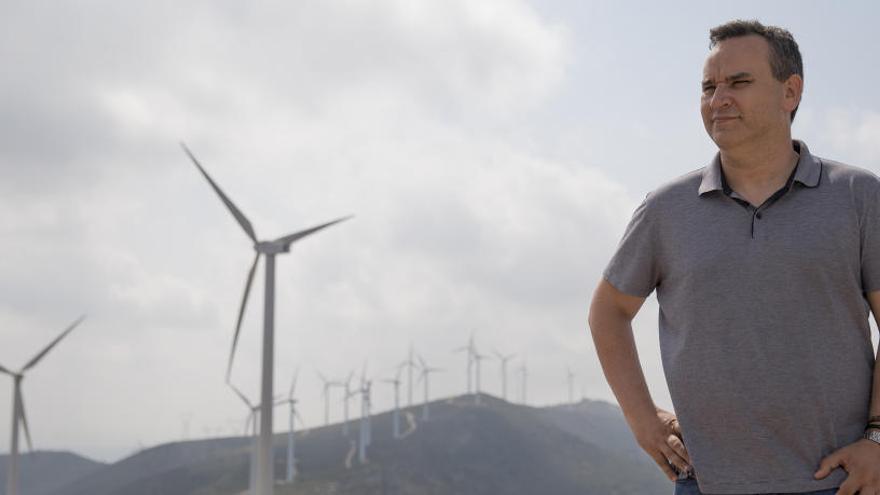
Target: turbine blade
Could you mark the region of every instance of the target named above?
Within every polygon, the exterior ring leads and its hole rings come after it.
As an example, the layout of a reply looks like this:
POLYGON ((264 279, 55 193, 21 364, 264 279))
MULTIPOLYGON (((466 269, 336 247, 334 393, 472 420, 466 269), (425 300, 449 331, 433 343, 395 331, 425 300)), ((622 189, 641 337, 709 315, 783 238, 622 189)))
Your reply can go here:
POLYGON ((18 397, 20 415, 19 418, 21 420, 25 435, 28 445, 29 451, 33 452, 32 442, 24 406, 23 396, 19 387, 16 388, 16 393, 18 397))
POLYGON ((420 364, 423 369, 428 367, 421 355, 418 355, 417 358, 418 359, 420 364))
POLYGON ((208 174, 191 152, 185 144, 181 142, 180 144, 185 152, 207 180, 237 221, 254 243, 257 243, 256 235, 250 222, 228 197, 224 193, 208 174))
POLYGON ((0 373, 7 373, 5 374, 13 375, 14 373, 1 365, 0 366, 0 373))
POLYGON ((229 382, 235 353, 243 319, 250 291, 260 255, 259 251, 255 256, 247 277, 245 289, 240 307, 229 358, 226 376, 226 381, 229 382))
POLYGON ((289 399, 293 399, 297 381, 299 370, 299 368, 297 368, 293 375, 292 381, 289 393, 289 399))
POLYGON ((252 411, 254 408, 253 404, 249 401, 245 395, 234 385, 232 383, 228 383, 228 384, 233 390, 243 401, 252 411))
POLYGON ((305 423, 300 415, 298 411, 295 412, 295 417, 299 422, 302 427, 305 427, 305 423))
POLYGON ((352 215, 339 218, 329 222, 303 230, 277 239, 272 242, 280 242, 286 247, 298 240, 337 223, 350 219, 352 215))
POLYGON ((24 366, 21 371, 22 373, 34 366, 55 346, 75 328, 85 317, 84 315, 76 320, 57 337, 45 348, 24 366))

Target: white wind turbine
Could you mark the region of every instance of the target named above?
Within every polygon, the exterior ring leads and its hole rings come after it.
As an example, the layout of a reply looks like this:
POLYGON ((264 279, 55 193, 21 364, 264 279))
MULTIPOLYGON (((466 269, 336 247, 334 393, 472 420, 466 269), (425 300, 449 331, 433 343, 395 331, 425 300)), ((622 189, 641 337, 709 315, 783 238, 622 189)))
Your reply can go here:
MULTIPOLYGON (((255 271, 260 257, 265 256, 264 324, 263 329, 262 364, 261 403, 266 404, 271 403, 273 395, 274 347, 275 262, 276 255, 289 252, 291 246, 294 242, 351 217, 344 217, 269 241, 259 241, 249 220, 222 191, 186 146, 181 143, 183 149, 193 163, 203 175, 253 243, 256 254, 249 271, 233 339, 226 376, 228 384, 232 365, 243 317, 255 271)), ((274 493, 274 454, 272 446, 273 408, 265 407, 260 410, 260 424, 259 447, 257 455, 257 479, 255 489, 256 495, 270 495, 274 493)))
POLYGON ((29 449, 32 450, 32 443, 26 416, 21 388, 25 372, 32 368, 54 347, 78 325, 82 322, 85 316, 81 316, 22 367, 18 372, 14 372, 0 365, 0 372, 10 375, 13 379, 13 399, 11 445, 7 468, 7 486, 6 495, 19 495, 18 482, 19 447, 18 442, 19 429, 23 427, 29 449))
POLYGON ((361 376, 361 385, 360 389, 361 397, 361 416, 359 434, 359 462, 364 465, 367 462, 366 453, 366 448, 370 445, 371 441, 371 381, 366 378, 366 363, 361 376))
POLYGON ((344 395, 343 399, 344 403, 344 410, 343 433, 344 437, 349 435, 349 402, 351 398, 356 392, 351 392, 351 380, 355 372, 353 371, 349 373, 349 374, 346 380, 343 385, 344 387, 344 395))
POLYGON ((476 385, 475 402, 476 404, 480 404, 481 400, 481 361, 484 359, 488 359, 490 356, 479 353, 475 347, 473 349, 473 358, 475 365, 475 381, 476 385))
POLYGON ((522 365, 517 369, 520 373, 521 381, 521 404, 527 404, 527 382, 528 374, 527 363, 524 358, 522 365))
POLYGON ((252 442, 249 472, 249 493, 253 494, 255 489, 255 485, 257 478, 257 465, 258 437, 257 433, 258 427, 258 413, 260 409, 260 405, 255 405, 236 387, 229 382, 229 385, 240 399, 244 402, 249 411, 245 424, 245 434, 250 434, 252 438, 252 442))
POLYGON ((408 406, 413 406, 413 370, 417 368, 417 364, 414 359, 414 352, 412 344, 410 344, 407 359, 400 364, 399 366, 408 368, 408 406))
POLYGON ((454 349, 453 352, 460 352, 464 351, 466 354, 466 360, 467 364, 466 368, 467 382, 467 395, 470 395, 472 391, 472 374, 474 359, 474 334, 472 332, 467 345, 454 349))
POLYGON ((298 370, 293 376, 287 402, 290 408, 289 428, 288 435, 287 468, 286 482, 290 483, 294 482, 297 472, 296 468, 295 447, 295 421, 299 420, 304 426, 304 422, 296 409, 297 400, 294 397, 298 374, 298 370))
POLYGON ((340 382, 327 379, 319 370, 318 372, 319 378, 323 384, 323 395, 325 406, 324 422, 325 426, 329 425, 329 416, 330 400, 329 391, 331 387, 338 386, 342 386, 344 385, 340 382))
POLYGON ((444 369, 429 367, 421 356, 417 356, 421 366, 421 371, 419 375, 419 381, 424 380, 424 399, 422 415, 422 420, 426 422, 429 418, 429 381, 430 373, 441 371, 444 369))
POLYGON ((401 380, 400 379, 400 373, 404 365, 397 366, 397 370, 393 379, 386 379, 381 381, 392 384, 394 388, 394 400, 393 423, 393 438, 396 439, 400 438, 400 426, 399 422, 400 412, 400 404, 399 396, 401 380))
POLYGON ((507 364, 509 360, 516 356, 513 354, 505 355, 495 350, 494 353, 501 363, 501 367, 502 399, 507 400, 507 364))

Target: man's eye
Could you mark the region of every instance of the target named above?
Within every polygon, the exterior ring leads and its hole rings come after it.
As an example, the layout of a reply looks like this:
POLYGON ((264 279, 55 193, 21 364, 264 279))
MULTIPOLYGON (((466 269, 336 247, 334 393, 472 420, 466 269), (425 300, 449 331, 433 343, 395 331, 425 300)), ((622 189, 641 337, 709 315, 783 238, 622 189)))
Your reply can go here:
POLYGON ((751 81, 745 80, 737 80, 732 83, 732 86, 736 87, 740 87, 745 85, 751 81))
POLYGON ((711 94, 714 92, 715 86, 704 86, 702 89, 703 94, 711 94))

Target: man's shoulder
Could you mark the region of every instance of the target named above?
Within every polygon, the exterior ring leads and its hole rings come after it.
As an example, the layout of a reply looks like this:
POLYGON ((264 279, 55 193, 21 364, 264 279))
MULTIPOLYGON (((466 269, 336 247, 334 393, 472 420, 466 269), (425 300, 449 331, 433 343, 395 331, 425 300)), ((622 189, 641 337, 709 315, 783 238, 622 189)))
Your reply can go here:
POLYGON ((703 179, 703 175, 706 167, 701 167, 666 182, 647 194, 646 202, 651 206, 665 208, 692 201, 699 197, 699 189, 703 179))
POLYGON ((857 190, 874 191, 880 191, 880 177, 871 170, 829 159, 817 157, 821 164, 822 168, 822 179, 828 180, 831 185, 840 185, 849 187, 857 190))

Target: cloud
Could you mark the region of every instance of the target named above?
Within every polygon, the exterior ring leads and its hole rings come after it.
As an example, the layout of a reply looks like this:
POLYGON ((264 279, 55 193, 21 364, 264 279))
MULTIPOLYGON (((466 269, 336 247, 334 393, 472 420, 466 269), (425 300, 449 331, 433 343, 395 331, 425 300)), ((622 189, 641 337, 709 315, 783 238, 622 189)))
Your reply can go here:
MULTIPOLYGON (((14 366, 81 311, 91 314, 80 330, 47 358, 28 385, 29 415, 41 448, 72 448, 104 459, 179 435, 181 414, 194 412, 193 430, 227 424, 242 411, 221 381, 251 253, 250 242, 176 144, 182 138, 253 223, 261 238, 271 238, 350 213, 356 218, 296 244, 277 264, 276 375, 280 381, 302 365, 303 412, 309 424, 319 424, 320 404, 309 400, 315 369, 342 376, 368 359, 371 372, 381 375, 400 359, 411 341, 430 363, 450 368, 433 386, 438 395, 460 393, 463 380, 450 365, 461 360, 450 351, 476 329, 480 346, 529 355, 536 401, 551 401, 559 362, 583 360, 587 298, 635 203, 618 183, 584 164, 549 158, 518 138, 517 126, 557 90, 565 79, 572 46, 565 29, 543 19, 522 1, 378 1, 159 4, 143 10, 101 2, 85 8, 17 9, 2 22, 3 57, 19 68, 0 83, 0 112, 12 116, 0 123, 0 227, 5 242, 0 247, 0 324, 11 329, 0 342, 0 363, 14 366), (70 407, 63 421, 55 415, 58 393, 70 407)), ((255 281, 235 368, 235 382, 250 392, 257 390, 263 276, 255 281)))

